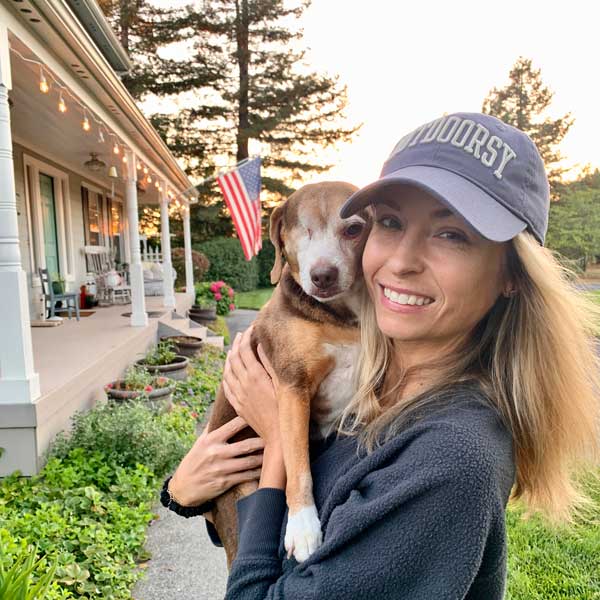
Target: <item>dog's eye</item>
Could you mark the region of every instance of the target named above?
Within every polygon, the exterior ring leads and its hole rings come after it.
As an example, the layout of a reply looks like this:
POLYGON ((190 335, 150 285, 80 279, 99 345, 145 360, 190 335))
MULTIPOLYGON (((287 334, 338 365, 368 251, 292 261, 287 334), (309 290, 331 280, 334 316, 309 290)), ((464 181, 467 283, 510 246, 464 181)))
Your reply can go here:
POLYGON ((360 223, 353 223, 346 227, 344 231, 344 235, 349 238, 354 238, 358 236, 362 233, 364 226, 360 223))

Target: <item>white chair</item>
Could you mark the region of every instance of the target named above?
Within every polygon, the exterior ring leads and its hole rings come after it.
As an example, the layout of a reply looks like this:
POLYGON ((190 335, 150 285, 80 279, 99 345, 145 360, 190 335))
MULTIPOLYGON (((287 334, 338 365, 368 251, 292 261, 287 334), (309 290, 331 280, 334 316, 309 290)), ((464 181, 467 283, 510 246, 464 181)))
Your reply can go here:
POLYGON ((115 269, 114 258, 109 248, 104 246, 84 246, 84 252, 88 260, 89 271, 95 275, 97 290, 97 297, 100 302, 104 302, 110 304, 120 303, 125 304, 131 302, 131 287, 127 284, 126 273, 115 269))

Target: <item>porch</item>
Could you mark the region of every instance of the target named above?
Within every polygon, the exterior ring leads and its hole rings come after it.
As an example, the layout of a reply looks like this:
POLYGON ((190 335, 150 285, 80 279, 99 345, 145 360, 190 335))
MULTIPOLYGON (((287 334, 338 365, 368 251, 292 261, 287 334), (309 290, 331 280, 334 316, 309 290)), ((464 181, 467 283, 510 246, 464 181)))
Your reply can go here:
POLYGON ((194 295, 189 206, 194 201, 191 182, 123 85, 117 72, 128 71, 126 56, 95 3, 77 3, 66 0, 18 0, 0 4, 0 228, 0 460, 0 477, 18 469, 27 476, 38 472, 46 448, 56 433, 68 427, 73 412, 88 409, 103 396, 103 385, 118 376, 158 337, 161 327, 189 334, 189 321, 183 317, 194 295), (47 268, 56 280, 64 281, 68 292, 79 293, 80 285, 88 283, 89 265, 83 250, 87 245, 107 247, 121 265, 127 264, 131 288, 131 305, 103 308, 78 322, 65 320, 59 327, 31 328, 31 322, 46 318, 38 270, 47 268), (161 296, 146 298, 139 239, 139 203, 159 206, 163 272, 161 296), (171 263, 169 218, 175 214, 183 221, 186 295, 174 295, 171 263), (163 314, 159 319, 147 314, 157 310, 163 314), (182 318, 173 320, 173 309, 182 318))

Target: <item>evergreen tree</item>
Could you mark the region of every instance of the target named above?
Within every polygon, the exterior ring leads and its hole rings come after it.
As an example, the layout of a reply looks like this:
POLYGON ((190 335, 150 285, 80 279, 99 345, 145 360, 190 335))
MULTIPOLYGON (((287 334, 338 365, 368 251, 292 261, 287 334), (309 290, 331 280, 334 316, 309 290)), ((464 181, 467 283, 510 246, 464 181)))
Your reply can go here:
POLYGON ((276 195, 287 195, 293 191, 292 187, 308 174, 321 172, 330 167, 319 158, 320 150, 337 142, 349 140, 357 128, 340 125, 346 103, 346 89, 333 77, 311 71, 305 61, 305 52, 298 47, 303 33, 290 24, 302 15, 311 2, 302 0, 292 4, 283 0, 206 0, 200 7, 189 7, 188 21, 195 31, 194 44, 196 53, 190 62, 203 69, 209 54, 213 65, 219 65, 221 75, 203 87, 190 86, 199 100, 194 107, 180 110, 177 115, 163 114, 153 116, 153 123, 163 133, 175 155, 185 157, 190 175, 204 176, 214 169, 215 159, 232 164, 249 156, 249 143, 252 139, 260 141, 265 149, 263 160, 265 187, 276 195))
POLYGON ((545 163, 554 199, 556 198, 565 168, 558 165, 562 158, 558 147, 575 120, 569 113, 555 120, 542 116, 551 103, 554 93, 542 82, 540 69, 535 69, 529 59, 520 56, 509 73, 509 83, 505 87, 492 89, 484 100, 482 112, 495 116, 527 133, 536 144, 545 163))

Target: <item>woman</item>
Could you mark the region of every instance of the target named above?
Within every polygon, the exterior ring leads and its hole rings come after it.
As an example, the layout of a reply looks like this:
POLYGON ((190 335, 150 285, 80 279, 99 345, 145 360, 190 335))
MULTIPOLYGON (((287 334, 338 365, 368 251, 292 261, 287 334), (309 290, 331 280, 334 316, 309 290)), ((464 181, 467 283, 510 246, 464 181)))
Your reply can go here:
MULTIPOLYGON (((548 185, 543 162, 528 136, 488 115, 460 113, 434 120, 402 138, 385 164, 380 178, 351 197, 340 212, 344 218, 369 205, 375 220, 362 256, 366 291, 361 314, 361 356, 354 398, 341 418, 338 434, 314 448, 312 466, 314 493, 323 532, 323 545, 301 565, 283 556, 282 534, 285 530, 285 472, 280 447, 276 397, 277 380, 259 346, 259 355, 267 370, 253 357, 247 334, 237 339, 226 363, 224 382, 228 400, 260 436, 265 446, 258 491, 238 503, 241 544, 228 581, 227 598, 295 598, 502 599, 506 580, 506 538, 504 512, 509 497, 522 498, 532 510, 541 510, 554 520, 567 520, 585 501, 573 481, 575 465, 598 457, 599 370, 592 336, 597 309, 574 290, 551 253, 543 248, 549 209, 548 185)), ((195 501, 210 499, 209 492, 184 474, 175 478, 179 490, 194 488, 195 501)), ((201 454, 183 460, 190 466, 201 454)))

